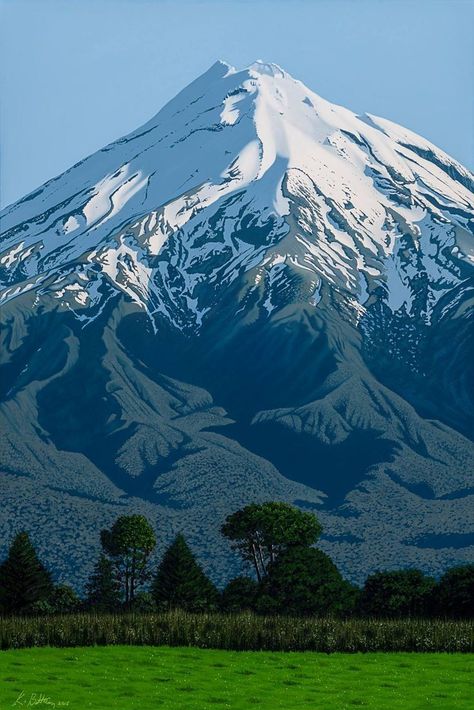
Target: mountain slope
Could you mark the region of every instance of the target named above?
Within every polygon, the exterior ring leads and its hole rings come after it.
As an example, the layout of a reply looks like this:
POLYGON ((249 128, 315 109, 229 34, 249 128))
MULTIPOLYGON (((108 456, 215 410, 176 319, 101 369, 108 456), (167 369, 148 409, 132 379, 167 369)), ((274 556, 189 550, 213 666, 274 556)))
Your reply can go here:
MULTIPOLYGON (((284 499, 315 510, 326 528, 323 544, 350 577, 361 580, 372 568, 415 563, 435 573, 473 553, 474 372, 473 367, 474 176, 435 146, 391 122, 329 104, 275 65, 257 63, 240 72, 219 61, 141 128, 96 153, 1 213, 0 262, 2 317, 2 458, 9 495, 0 525, 6 536, 21 499, 22 518, 41 529, 43 551, 57 528, 39 521, 61 519, 61 537, 80 527, 82 542, 70 543, 76 569, 101 527, 120 510, 144 510, 167 538, 183 527, 204 562, 217 554, 213 572, 220 581, 228 575, 230 554, 218 533, 224 515, 249 500, 284 499)), ((60 548, 54 554, 66 579, 73 574, 60 548)), ((82 582, 88 565, 74 577, 82 582)))

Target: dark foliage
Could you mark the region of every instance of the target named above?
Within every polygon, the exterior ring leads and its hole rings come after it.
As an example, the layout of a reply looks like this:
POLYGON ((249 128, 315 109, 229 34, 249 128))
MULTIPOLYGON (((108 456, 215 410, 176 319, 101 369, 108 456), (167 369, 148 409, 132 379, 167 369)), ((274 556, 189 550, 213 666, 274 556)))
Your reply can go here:
POLYGON ((115 645, 188 646, 240 650, 302 651, 337 652, 474 652, 474 625, 473 621, 408 619, 395 620, 307 618, 256 616, 252 614, 192 614, 180 610, 164 613, 145 614, 125 613, 112 615, 82 614, 70 614, 66 616, 35 617, 0 617, 0 649, 40 646, 74 647, 115 645))
POLYGON ((178 608, 190 611, 203 611, 217 608, 218 602, 218 591, 204 573, 187 544, 183 535, 179 533, 174 541, 166 551, 152 583, 152 595, 159 609, 174 609, 178 608))
POLYGON ((251 577, 237 577, 229 582, 222 592, 221 599, 221 607, 223 611, 234 613, 238 612, 254 610, 256 606, 258 592, 259 588, 257 583, 251 577))
POLYGON ((319 549, 308 547, 300 547, 285 551, 269 568, 268 575, 260 586, 257 609, 261 613, 284 614, 302 616, 347 616, 353 613, 358 598, 358 590, 343 579, 337 568, 328 556, 319 549))
POLYGON ((56 585, 48 600, 49 603, 52 608, 54 613, 60 614, 77 612, 81 608, 82 604, 80 599, 72 587, 68 585, 56 585))
POLYGON ((451 568, 442 576, 436 590, 436 610, 439 615, 457 618, 474 618, 474 564, 451 568))
POLYGON ((133 602, 132 608, 133 612, 142 613, 149 613, 157 611, 156 604, 152 594, 149 592, 141 592, 137 593, 133 602))
POLYGON ((360 603, 361 610, 366 616, 391 618, 410 617, 419 617, 429 615, 432 609, 435 589, 435 580, 425 575, 418 569, 378 572, 368 577, 362 591, 360 603))
POLYGON ((7 558, 0 566, 0 608, 6 613, 20 613, 34 611, 34 605, 46 602, 53 591, 53 584, 50 574, 41 563, 31 542, 27 532, 19 532, 11 544, 7 558))
POLYGON ((27 606, 26 611, 29 615, 40 616, 59 614, 68 614, 75 613, 82 610, 82 602, 73 589, 68 585, 59 585, 54 587, 52 593, 45 599, 38 600, 27 606))
POLYGON ((148 560, 156 541, 149 522, 141 515, 119 517, 110 530, 101 531, 102 545, 109 556, 101 555, 87 584, 85 601, 81 601, 72 588, 66 585, 54 586, 48 571, 42 565, 26 532, 19 533, 12 542, 7 558, 0 566, 0 613, 7 615, 72 615, 84 609, 100 613, 130 611, 141 614, 177 610, 205 613, 217 610, 255 620, 256 616, 244 615, 250 611, 262 615, 301 617, 347 617, 360 616, 378 619, 437 617, 468 619, 474 617, 474 564, 457 567, 446 572, 438 583, 417 569, 378 572, 369 576, 362 591, 344 580, 332 560, 320 550, 311 546, 322 529, 315 516, 282 503, 267 503, 249 506, 228 517, 222 530, 246 560, 252 561, 258 581, 244 576, 231 580, 220 595, 195 559, 182 534, 178 535, 165 553, 153 579, 150 591, 138 591, 138 585, 149 579, 148 560))
POLYGON ((295 546, 309 546, 315 543, 322 531, 321 525, 315 516, 311 513, 304 512, 286 503, 278 502, 268 502, 261 504, 251 504, 227 517, 226 521, 221 530, 223 535, 232 541, 234 549, 238 550, 244 560, 252 563, 258 580, 261 581, 267 574, 269 565, 274 563, 281 553, 295 546))
POLYGON ((91 609, 103 612, 114 611, 120 608, 121 602, 121 598, 120 585, 116 578, 113 564, 105 555, 101 555, 89 579, 86 589, 86 606, 91 609))
POLYGON ((156 539, 153 529, 147 519, 141 515, 133 515, 129 516, 120 516, 110 530, 102 530, 101 535, 101 542, 105 553, 112 559, 117 577, 122 586, 126 605, 132 605, 138 586, 149 579, 149 572, 147 567, 148 559, 156 544, 156 539))

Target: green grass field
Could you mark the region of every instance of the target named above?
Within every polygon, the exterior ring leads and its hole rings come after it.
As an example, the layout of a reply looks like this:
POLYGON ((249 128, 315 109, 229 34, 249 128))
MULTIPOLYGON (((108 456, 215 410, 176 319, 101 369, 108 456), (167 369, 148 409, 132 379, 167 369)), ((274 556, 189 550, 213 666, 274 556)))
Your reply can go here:
POLYGON ((85 709, 103 710, 137 708, 144 710, 160 708, 192 710, 268 708, 330 710, 342 710, 356 707, 393 710, 436 709, 472 710, 474 706, 473 676, 474 656, 469 654, 326 654, 310 652, 247 652, 160 647, 115 646, 111 647, 67 648, 35 648, 0 652, 0 708, 23 707, 85 709))

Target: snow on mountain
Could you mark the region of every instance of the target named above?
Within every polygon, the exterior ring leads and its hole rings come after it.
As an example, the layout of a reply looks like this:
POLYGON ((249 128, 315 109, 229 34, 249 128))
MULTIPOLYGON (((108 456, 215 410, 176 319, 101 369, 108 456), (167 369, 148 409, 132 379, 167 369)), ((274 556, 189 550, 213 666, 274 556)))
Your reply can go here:
POLYGON ((356 315, 380 286, 390 310, 411 309, 413 298, 412 277, 422 268, 428 276, 429 290, 426 318, 441 295, 462 282, 462 263, 474 263, 474 251, 469 233, 474 221, 474 176, 435 146, 393 123, 368 115, 360 116, 322 99, 276 65, 257 62, 241 72, 219 61, 139 129, 94 154, 1 213, 0 269, 3 303, 30 290, 51 296, 86 322, 98 312, 109 285, 124 292, 151 316, 161 314, 178 327, 199 328, 207 311, 215 304, 218 294, 199 296, 199 283, 229 284, 241 273, 257 268, 256 281, 264 278, 269 287, 266 302, 270 313, 272 285, 291 269, 301 273, 308 283, 306 301, 317 305, 321 281, 346 294, 356 315), (420 258, 407 253, 407 238, 420 258))
POLYGON ((351 579, 360 581, 372 570, 414 565, 434 574, 473 557, 474 380, 474 175, 426 140, 386 120, 353 112, 325 101, 275 65, 257 62, 241 72, 219 61, 141 127, 69 169, 0 213, 0 440, 2 497, 0 539, 9 540, 12 519, 29 520, 45 560, 61 572, 62 580, 83 583, 99 543, 97 531, 125 512, 142 512, 154 522, 160 543, 182 528, 218 582, 237 569, 219 529, 227 514, 252 501, 285 500, 317 512, 324 526, 323 546, 351 579))

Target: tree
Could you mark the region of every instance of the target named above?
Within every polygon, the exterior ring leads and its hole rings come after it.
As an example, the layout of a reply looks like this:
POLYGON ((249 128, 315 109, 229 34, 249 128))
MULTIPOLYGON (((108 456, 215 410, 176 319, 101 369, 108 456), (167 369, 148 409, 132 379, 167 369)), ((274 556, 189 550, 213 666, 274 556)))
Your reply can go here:
POLYGON ((383 572, 378 572, 368 577, 363 588, 360 602, 362 611, 366 616, 381 617, 392 617, 423 616, 429 613, 435 586, 435 579, 425 576, 421 571, 414 569, 383 572))
POLYGON ((39 560, 27 532, 23 532, 17 534, 10 547, 7 558, 0 566, 0 607, 7 613, 16 613, 26 611, 36 603, 47 601, 53 590, 53 583, 49 573, 39 560))
POLYGON ((251 504, 227 517, 225 523, 221 529, 222 534, 233 542, 233 548, 239 551, 244 560, 251 562, 254 568, 259 582, 267 575, 268 565, 273 564, 281 553, 291 548, 309 546, 315 543, 322 531, 321 525, 315 516, 311 513, 304 512, 286 503, 278 502, 269 502, 261 504, 251 504))
POLYGON ((93 610, 102 611, 115 611, 121 607, 122 598, 120 584, 116 576, 114 566, 111 560, 107 558, 104 554, 101 554, 88 581, 86 588, 86 605, 93 610))
POLYGON ((123 587, 126 607, 129 607, 133 601, 138 585, 150 578, 147 566, 150 555, 156 544, 155 534, 150 524, 143 515, 132 515, 130 516, 120 516, 110 530, 102 530, 101 535, 101 542, 105 553, 109 555, 114 565, 117 576, 123 587))
POLYGON ((86 586, 86 605, 93 610, 113 612, 121 607, 121 598, 120 585, 115 575, 114 567, 111 561, 103 553, 96 564, 86 586))
POLYGON ((437 601, 436 610, 440 615, 458 618, 474 618, 474 564, 455 567, 447 571, 441 578, 435 591, 437 601))
POLYGON ((214 585, 207 577, 193 555, 182 534, 178 534, 174 541, 165 552, 153 581, 151 591, 154 599, 159 608, 166 609, 179 608, 195 612, 216 609, 218 601, 218 592, 214 585))
POLYGON ((358 589, 344 580, 332 560, 321 550, 310 547, 298 547, 284 551, 274 563, 270 564, 267 576, 260 585, 257 609, 260 613, 269 613, 305 616, 325 616, 330 615, 345 616, 353 613, 358 597, 358 589))
POLYGON ((221 606, 224 611, 229 612, 237 612, 254 610, 255 608, 259 587, 255 580, 249 577, 241 576, 231 580, 223 590, 221 598, 221 606))

